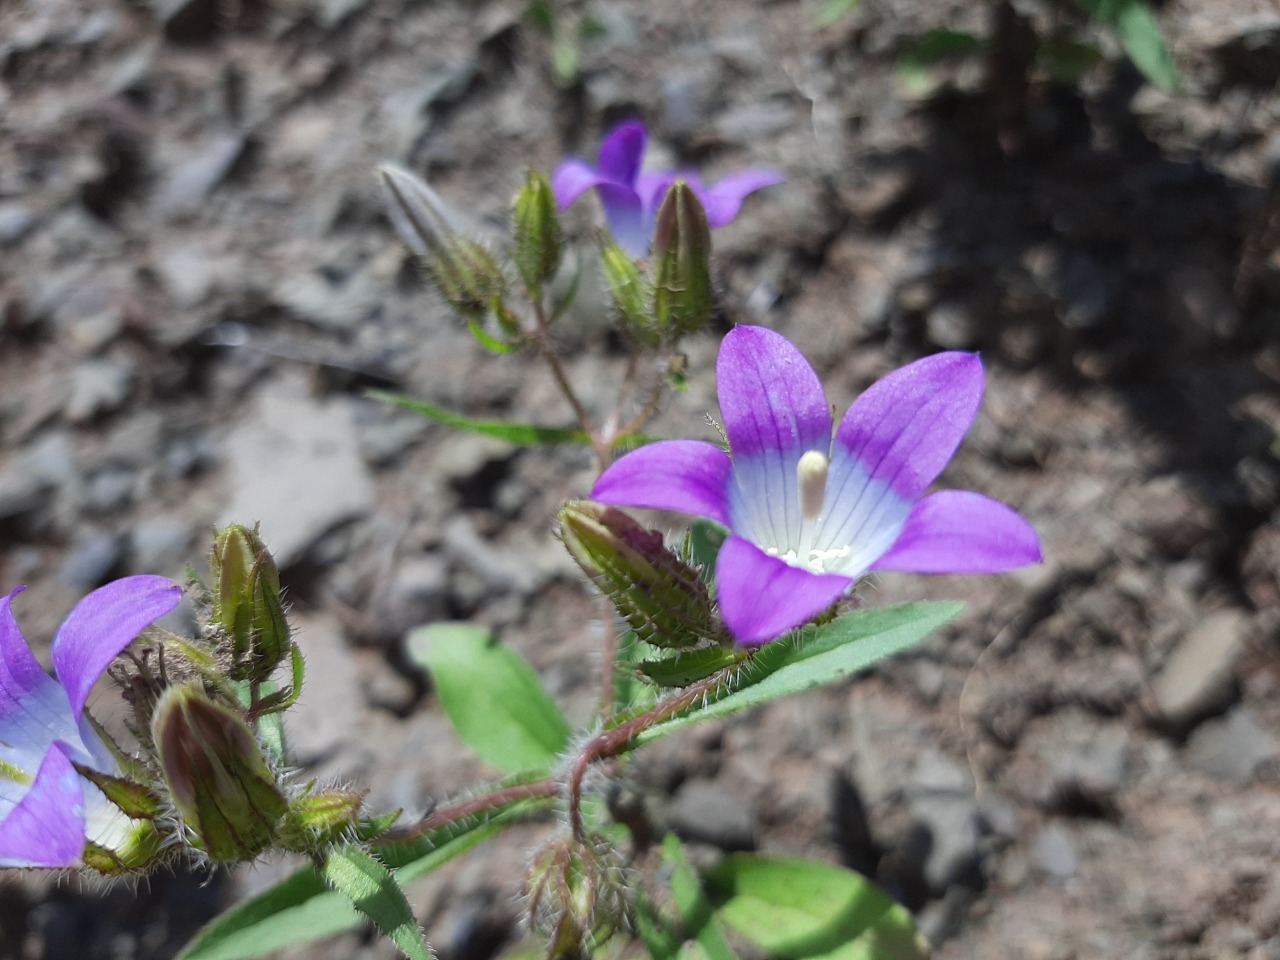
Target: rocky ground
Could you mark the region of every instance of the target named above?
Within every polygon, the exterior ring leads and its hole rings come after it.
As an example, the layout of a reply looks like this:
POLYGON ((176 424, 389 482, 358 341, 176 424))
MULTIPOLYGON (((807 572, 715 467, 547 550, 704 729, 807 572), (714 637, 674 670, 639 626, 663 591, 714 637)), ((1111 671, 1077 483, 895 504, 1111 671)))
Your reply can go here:
MULTIPOLYGON (((398 389, 463 412, 567 423, 569 414, 541 367, 485 355, 427 290, 382 216, 372 166, 394 159, 422 173, 481 230, 499 230, 522 171, 593 150, 602 127, 627 116, 647 117, 664 156, 718 174, 751 164, 787 173, 716 240, 726 320, 764 323, 789 335, 811 357, 840 407, 887 369, 936 348, 982 349, 990 380, 983 413, 944 481, 1006 499, 1036 523, 1048 550, 1044 567, 993 580, 884 578, 875 601, 962 597, 970 607, 947 632, 863 679, 653 746, 635 767, 656 818, 701 844, 813 855, 865 870, 917 913, 941 960, 1277 960, 1280 956, 1280 284, 1280 20, 1266 0, 1169 0, 1159 17, 1184 78, 1180 93, 1160 93, 1115 56, 1073 86, 963 60, 909 83, 898 67, 913 37, 943 26, 990 35, 996 5, 870 0, 834 27, 817 27, 818 2, 588 2, 605 33, 582 44, 580 82, 556 86, 548 44, 514 1, 424 3, 413 0, 43 0, 0 9, 0 582, 31 584, 17 611, 29 636, 47 637, 79 595, 114 575, 180 572, 203 554, 210 524, 259 519, 284 568, 310 681, 292 728, 299 761, 322 776, 372 784, 372 803, 420 810, 490 773, 461 747, 399 644, 410 626, 460 616, 491 624, 531 659, 574 718, 590 716, 599 613, 548 530, 558 502, 587 490, 593 474, 583 451, 520 450, 447 431, 363 398, 368 386, 398 389)), ((222 905, 273 880, 286 863, 226 875, 162 877, 129 889, 23 875, 0 880, 0 958, 166 957, 222 905)), ((412 889, 418 916, 444 960, 485 960, 517 943, 515 890, 535 824, 412 889)), ((622 360, 592 332, 598 304, 591 290, 560 331, 589 402, 604 409, 622 360)), ((689 344, 691 389, 667 406, 655 433, 705 434, 716 335, 689 344)), ((304 953, 310 957, 391 956, 387 947, 353 935, 304 953)), ((1070 17, 1030 2, 1010 36, 1070 17)))

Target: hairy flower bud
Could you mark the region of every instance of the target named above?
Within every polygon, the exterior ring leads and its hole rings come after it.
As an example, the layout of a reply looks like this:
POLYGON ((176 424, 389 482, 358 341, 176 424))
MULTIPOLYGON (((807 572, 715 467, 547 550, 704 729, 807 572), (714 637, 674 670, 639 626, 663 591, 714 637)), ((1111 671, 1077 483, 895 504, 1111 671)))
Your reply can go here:
POLYGON ((686 181, 676 181, 668 191, 657 213, 653 247, 654 277, 654 313, 659 329, 677 336, 697 331, 711 321, 714 303, 710 273, 710 230, 704 208, 693 188, 686 181))
POLYGON ((359 827, 359 816, 365 793, 345 790, 327 789, 303 794, 290 803, 282 840, 285 845, 305 852, 318 846, 349 839, 359 827))
POLYGON ((549 182, 544 174, 531 170, 514 203, 514 242, 513 259, 522 279, 536 297, 543 284, 551 280, 558 272, 563 252, 562 235, 556 202, 549 182))
POLYGON ((728 637, 714 616, 708 592, 697 570, 666 548, 661 534, 645 528, 617 509, 590 501, 572 501, 564 506, 559 515, 558 536, 583 571, 601 588, 640 639, 660 648, 687 649, 709 641, 718 644, 728 643, 728 637))
POLYGON ((214 862, 229 862, 253 859, 274 841, 288 805, 248 724, 237 713, 211 700, 196 686, 185 685, 168 688, 155 708, 151 732, 163 776, 174 804, 195 841, 214 862))
POLYGON ((547 960, 565 960, 586 955, 605 943, 624 921, 626 913, 626 876, 611 847, 605 842, 582 843, 571 837, 552 840, 535 854, 526 883, 529 900, 529 915, 532 926, 548 939, 547 960))
POLYGON ((661 338, 661 332, 657 326, 652 311, 652 286, 631 256, 614 243, 603 246, 601 256, 602 269, 621 325, 639 341, 648 346, 655 346, 661 338))
POLYGON ((240 525, 231 525, 215 533, 211 562, 213 589, 212 621, 230 638, 232 665, 228 675, 235 680, 265 681, 290 651, 292 646, 289 628, 283 611, 279 574, 273 558, 260 538, 256 527, 252 530, 240 525))
POLYGON ((512 319, 502 303, 507 291, 507 279, 497 261, 483 244, 463 233, 454 214, 424 181, 400 167, 383 165, 379 172, 390 219, 404 241, 422 260, 434 285, 443 299, 468 321, 479 322, 493 312, 505 329, 512 319))

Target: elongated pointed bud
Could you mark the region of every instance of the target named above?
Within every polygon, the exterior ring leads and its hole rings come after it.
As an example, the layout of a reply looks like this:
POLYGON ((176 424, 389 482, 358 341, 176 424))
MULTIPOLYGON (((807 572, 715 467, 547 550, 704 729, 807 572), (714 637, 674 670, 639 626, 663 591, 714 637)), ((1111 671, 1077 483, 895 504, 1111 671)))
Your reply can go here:
POLYGON ((618 612, 641 639, 659 648, 682 649, 705 643, 728 645, 732 641, 714 616, 708 592, 697 570, 666 548, 661 534, 645 528, 618 509, 590 501, 571 501, 559 513, 558 536, 581 568, 612 601, 618 612))
POLYGON ((526 884, 530 922, 548 941, 547 960, 566 960, 592 954, 608 940, 624 921, 626 915, 628 879, 615 851, 604 841, 582 843, 572 838, 557 838, 535 853, 526 884))
POLYGON ((619 324, 641 343, 650 346, 655 346, 661 340, 661 332, 656 323, 652 309, 653 291, 652 284, 643 274, 634 260, 616 244, 609 243, 604 246, 601 253, 601 264, 617 315, 619 324))
POLYGON ((553 279, 559 269, 563 252, 562 234, 557 207, 550 183, 544 174, 531 170, 514 202, 514 244, 513 257, 518 271, 531 292, 537 297, 543 285, 553 279))
POLYGON ((485 246, 462 231, 457 218, 438 195, 420 178, 397 166, 383 165, 378 169, 390 220, 406 243, 422 260, 433 284, 443 299, 468 321, 481 321, 493 312, 505 329, 513 319, 502 304, 508 290, 507 279, 497 261, 485 246))
POLYGON ((704 208, 691 186, 683 181, 677 181, 668 191, 657 213, 653 250, 654 276, 654 315, 660 331, 676 336, 696 332, 712 319, 714 303, 710 272, 710 230, 704 208))
POLYGON ((261 682, 267 679, 292 649, 291 635, 283 610, 279 574, 272 556, 260 538, 256 527, 252 530, 240 525, 232 525, 216 532, 211 557, 211 571, 213 582, 213 607, 211 619, 231 641, 230 679, 261 682))
POLYGON ((199 687, 186 685, 167 688, 153 714, 151 732, 164 779, 173 802, 194 842, 215 862, 250 861, 275 841, 288 805, 252 731, 238 714, 208 698, 199 687))

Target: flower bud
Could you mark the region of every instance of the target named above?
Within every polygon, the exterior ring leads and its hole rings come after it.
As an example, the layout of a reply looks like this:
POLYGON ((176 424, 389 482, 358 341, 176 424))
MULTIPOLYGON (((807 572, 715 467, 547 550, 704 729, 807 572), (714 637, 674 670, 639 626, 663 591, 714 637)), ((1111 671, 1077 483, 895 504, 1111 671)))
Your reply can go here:
POLYGON ((507 281, 500 266, 483 244, 462 232, 454 215, 435 192, 424 181, 405 170, 385 164, 378 169, 390 218, 403 240, 423 261, 432 282, 443 299, 469 321, 481 321, 493 311, 502 322, 506 312, 502 305, 507 289, 507 281))
POLYGON ((657 647, 676 649, 692 647, 708 641, 718 644, 730 643, 727 634, 713 615, 709 594, 697 570, 665 547, 661 533, 646 529, 618 509, 589 501, 572 501, 564 506, 559 515, 558 536, 581 568, 611 600, 618 612, 641 639, 657 647))
POLYGON ((531 171, 514 203, 514 260, 521 277, 536 297, 543 284, 555 277, 559 268, 563 252, 562 235, 556 202, 548 179, 541 172, 531 171))
POLYGON ((710 230, 704 208, 691 186, 683 181, 676 181, 668 191, 657 213, 653 247, 654 277, 654 314, 660 330, 678 336, 699 330, 712 319, 714 302, 710 273, 710 230))
POLYGON ((216 532, 212 551, 213 605, 212 620, 230 638, 232 664, 229 674, 231 679, 261 682, 267 679, 292 648, 290 632, 283 610, 279 574, 271 555, 259 537, 256 526, 252 531, 242 525, 232 525, 216 532))
POLYGON ((634 336, 639 342, 648 346, 656 346, 661 337, 661 332, 655 322, 652 311, 652 287, 635 262, 628 254, 615 244, 609 243, 602 248, 601 258, 603 271, 621 326, 634 336))
POLYGON ((290 804, 282 839, 286 846, 305 852, 314 848, 349 839, 354 835, 360 824, 359 816, 365 793, 334 789, 304 793, 290 804))
POLYGON ((151 731, 163 777, 175 806, 195 841, 215 863, 252 860, 274 841, 288 805, 253 733, 240 715, 208 698, 198 687, 186 685, 168 688, 155 708, 151 731))
POLYGON ((531 926, 548 939, 547 960, 561 960, 588 955, 606 942, 625 920, 627 878, 611 847, 603 841, 584 844, 572 838, 560 838, 552 841, 535 854, 526 883, 531 926))

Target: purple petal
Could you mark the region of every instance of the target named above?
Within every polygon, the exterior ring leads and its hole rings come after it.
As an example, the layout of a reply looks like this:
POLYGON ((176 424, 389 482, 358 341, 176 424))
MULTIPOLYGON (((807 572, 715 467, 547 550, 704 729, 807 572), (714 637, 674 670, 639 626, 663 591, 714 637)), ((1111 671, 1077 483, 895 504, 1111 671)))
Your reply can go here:
POLYGON ((784 182, 784 178, 776 172, 767 170, 752 170, 728 176, 707 189, 698 191, 706 212, 710 228, 717 228, 728 224, 738 215, 745 197, 759 189, 784 182))
POLYGON ((11 607, 12 600, 27 588, 19 585, 0 601, 0 717, 4 714, 7 704, 24 699, 42 687, 54 682, 45 672, 30 650, 16 622, 11 607))
POLYGON ((977 412, 983 392, 983 370, 977 354, 946 352, 922 359, 885 376, 862 394, 847 413, 837 432, 837 442, 865 468, 868 480, 881 483, 905 500, 913 501, 920 497, 950 460, 977 412))
POLYGON ((0 866, 61 868, 77 865, 82 855, 85 843, 84 797, 80 778, 64 752, 56 745, 49 749, 29 790, 0 822, 0 866))
POLYGON ((716 565, 716 592, 720 611, 726 625, 739 644, 752 645, 767 642, 806 622, 826 610, 855 582, 847 577, 829 574, 816 574, 794 567, 775 557, 771 557, 741 537, 729 536, 721 548, 716 565))
POLYGON ((975 492, 947 490, 931 494, 915 504, 897 541, 874 565, 876 569, 935 574, 970 574, 997 573, 1040 562, 1043 558, 1038 537, 1029 523, 1011 507, 975 492))
POLYGON ((607 134, 600 146, 598 168, 601 175, 611 181, 633 187, 640 169, 647 143, 647 128, 640 122, 627 122, 616 127, 607 134))
POLYGON ((683 174, 671 171, 643 173, 638 176, 635 187, 647 216, 656 218, 656 213, 667 192, 677 179, 686 179, 697 192, 696 179, 687 174, 683 174))
POLYGON ((182 597, 182 588, 171 580, 156 576, 133 576, 114 581, 90 593, 73 609, 61 626, 52 646, 52 657, 57 675, 67 693, 74 719, 78 721, 91 688, 116 656, 148 626, 175 609, 182 597))
POLYGON ((638 195, 631 187, 601 181, 597 189, 611 235, 619 246, 634 257, 647 256, 651 244, 653 229, 653 219, 646 215, 638 195))
POLYGON ((572 159, 563 162, 554 173, 552 179, 552 189, 560 211, 564 211, 585 191, 608 181, 594 169, 580 160, 572 159))
POLYGON ((710 443, 690 440, 673 440, 649 444, 629 453, 610 466, 599 478, 591 493, 592 498, 604 504, 669 510, 706 518, 728 525, 728 490, 732 467, 728 454, 710 443))
POLYGON ((802 354, 784 337, 766 328, 739 325, 725 336, 717 360, 717 388, 724 425, 734 457, 754 457, 766 452, 799 454, 812 449, 828 454, 831 441, 831 414, 820 381, 802 354))
POLYGON ((55 739, 74 740, 78 735, 65 691, 42 668, 29 649, 13 616, 11 602, 24 588, 18 587, 0 601, 0 742, 11 751, 3 758, 31 772, 55 739))

